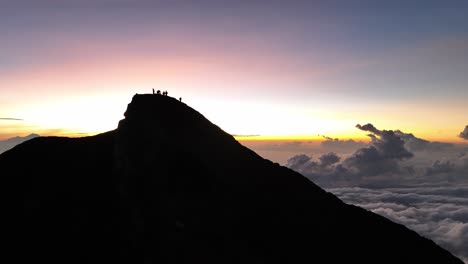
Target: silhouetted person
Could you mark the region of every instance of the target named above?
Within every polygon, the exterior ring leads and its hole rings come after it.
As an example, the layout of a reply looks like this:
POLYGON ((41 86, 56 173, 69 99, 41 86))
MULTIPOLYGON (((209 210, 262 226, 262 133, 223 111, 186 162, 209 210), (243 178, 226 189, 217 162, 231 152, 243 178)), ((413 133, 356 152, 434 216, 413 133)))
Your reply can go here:
POLYGON ((154 95, 155 93, 155 91, 153 87, 152 92, 154 95))
POLYGON ((157 94, 160 95, 161 93, 161 91, 159 90, 157 90, 157 94))
POLYGON ((182 102, 182 98, 180 96, 179 101, 182 102))

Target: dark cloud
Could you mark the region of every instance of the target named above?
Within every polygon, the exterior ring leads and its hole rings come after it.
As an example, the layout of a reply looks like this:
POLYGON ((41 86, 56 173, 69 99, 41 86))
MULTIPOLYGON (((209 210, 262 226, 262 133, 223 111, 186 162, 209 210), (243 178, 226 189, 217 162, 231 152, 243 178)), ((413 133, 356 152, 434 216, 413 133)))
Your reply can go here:
POLYGON ((373 176, 383 174, 390 172, 399 172, 399 165, 397 160, 390 158, 385 157, 375 146, 371 146, 366 148, 362 148, 358 150, 350 157, 344 160, 343 164, 356 176, 373 176))
POLYGON ((319 157, 320 162, 320 166, 325 167, 327 167, 334 164, 339 162, 341 158, 335 153, 331 152, 330 153, 324 154, 323 155, 319 157))
POLYGON ((373 133, 369 135, 371 138, 375 137, 374 135, 380 136, 384 133, 392 132, 405 142, 405 147, 410 151, 441 151, 453 148, 453 144, 440 142, 433 142, 422 139, 415 136, 411 133, 406 133, 399 130, 393 130, 395 131, 390 130, 388 131, 384 130, 382 131, 376 128, 371 124, 367 124, 362 126, 358 124, 356 127, 361 130, 373 133))
MULTIPOLYGON (((285 165, 301 173, 323 187, 344 186, 368 186, 381 187, 396 186, 402 183, 441 182, 468 182, 468 159, 465 148, 446 143, 432 142, 418 138, 412 134, 403 132, 399 130, 381 130, 370 124, 355 126, 359 129, 369 133, 370 143, 356 149, 352 154, 341 157, 334 152, 331 156, 323 155, 316 159, 303 154, 294 156, 285 165)), ((342 140, 325 137, 327 142, 342 144, 342 140)))
POLYGON ((23 119, 16 118, 0 117, 0 120, 11 121, 23 121, 23 119))
POLYGON ((345 202, 359 206, 388 218, 391 220, 404 225, 420 234, 429 238, 459 257, 468 263, 468 249, 466 246, 468 243, 468 185, 457 186, 453 185, 437 186, 427 186, 416 185, 403 188, 372 189, 355 187, 351 188, 342 188, 326 189, 336 195, 345 202))
POLYGON ((331 153, 324 154, 319 157, 318 160, 315 160, 310 156, 303 154, 297 155, 290 158, 287 162, 286 166, 303 174, 309 177, 314 178, 324 176, 328 176, 335 175, 337 168, 340 165, 335 166, 341 159, 336 153, 330 152, 331 153))
POLYGON ((453 172, 455 168, 455 164, 450 161, 444 161, 436 160, 432 165, 432 166, 427 169, 427 175, 437 174, 444 173, 449 173, 453 172))
POLYGON ((429 141, 416 137, 411 133, 405 133, 399 130, 396 130, 395 133, 396 134, 405 142, 405 147, 406 147, 411 151, 415 152, 428 151, 432 151, 430 152, 436 151, 440 152, 441 151, 445 151, 453 148, 454 146, 453 144, 441 142, 433 142, 429 141))
POLYGON ((460 131, 459 137, 464 139, 468 140, 468 125, 464 127, 466 128, 461 132, 460 131))
POLYGON ((404 141, 393 131, 389 130, 380 130, 376 128, 371 124, 367 124, 363 126, 359 125, 355 126, 363 131, 372 132, 368 135, 371 139, 371 146, 359 149, 352 155, 348 158, 344 160, 342 165, 346 168, 353 174, 360 177, 364 176, 374 176, 392 172, 396 172, 400 171, 399 161, 413 157, 413 154, 406 149, 404 145, 404 141))
POLYGON ((372 133, 368 135, 371 139, 371 146, 358 149, 353 155, 343 161, 343 165, 354 174, 360 176, 373 176, 390 172, 398 172, 400 169, 398 161, 399 161, 413 157, 413 154, 406 149, 404 141, 393 131, 389 130, 379 130, 371 124, 367 124, 362 126, 358 124, 356 127, 361 130, 372 133))
POLYGON ((297 171, 302 171, 302 169, 304 166, 305 165, 311 161, 311 157, 308 156, 304 154, 301 154, 294 156, 287 160, 287 167, 297 171))
POLYGON ((384 130, 379 132, 379 133, 372 137, 372 143, 380 153, 382 157, 389 159, 395 159, 400 160, 413 157, 414 155, 405 148, 405 143, 394 131, 388 130, 384 130))
POLYGON ((356 125, 356 129, 357 128, 364 131, 371 132, 371 133, 376 135, 380 135, 381 131, 374 127, 372 124, 368 123, 368 124, 362 126, 359 124, 356 125))

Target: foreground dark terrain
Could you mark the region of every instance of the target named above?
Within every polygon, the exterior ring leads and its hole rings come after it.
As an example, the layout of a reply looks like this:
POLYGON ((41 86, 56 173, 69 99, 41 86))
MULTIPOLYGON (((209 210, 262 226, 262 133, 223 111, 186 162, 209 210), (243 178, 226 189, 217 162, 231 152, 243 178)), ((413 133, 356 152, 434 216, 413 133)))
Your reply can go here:
POLYGON ((24 208, 19 220, 15 219, 5 228, 13 232, 11 242, 17 263, 39 262, 52 263, 447 263, 463 263, 448 252, 427 239, 404 227, 363 209, 345 204, 296 172, 264 159, 238 143, 234 138, 211 123, 196 111, 172 98, 159 95, 136 95, 130 104, 117 130, 91 137, 79 138, 39 137, 26 142, 0 155, 0 166, 4 182, 3 189, 9 199, 14 202, 23 200, 24 208))

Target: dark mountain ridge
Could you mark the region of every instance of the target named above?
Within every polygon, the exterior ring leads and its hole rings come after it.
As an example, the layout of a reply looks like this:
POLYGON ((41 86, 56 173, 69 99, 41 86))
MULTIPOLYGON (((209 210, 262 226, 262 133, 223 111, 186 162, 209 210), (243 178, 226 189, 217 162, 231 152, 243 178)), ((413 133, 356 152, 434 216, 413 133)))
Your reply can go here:
POLYGON ((326 263, 463 263, 431 241, 400 225, 360 208, 345 204, 298 173, 262 158, 206 119, 202 115, 186 105, 170 97, 158 95, 135 95, 117 129, 97 136, 81 138, 41 137, 30 140, 0 155, 0 167, 5 180, 5 193, 14 200, 24 201, 23 215, 11 224, 13 249, 20 252, 17 256, 18 262, 38 261, 70 263, 326 263))

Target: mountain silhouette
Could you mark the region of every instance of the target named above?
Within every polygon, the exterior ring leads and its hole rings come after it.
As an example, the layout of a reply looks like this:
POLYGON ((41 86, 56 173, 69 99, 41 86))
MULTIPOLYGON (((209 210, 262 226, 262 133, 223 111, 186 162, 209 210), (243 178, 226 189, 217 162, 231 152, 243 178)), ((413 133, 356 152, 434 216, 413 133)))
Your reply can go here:
POLYGON ((18 263, 38 262, 53 263, 446 263, 463 263, 458 259, 429 240, 408 229, 385 218, 355 206, 348 205, 294 171, 262 158, 244 146, 193 109, 171 97, 159 95, 140 95, 136 94, 116 130, 90 137, 79 138, 45 137, 34 138, 0 155, 0 165, 5 193, 11 202, 23 201, 23 215, 15 210, 7 214, 8 249, 18 263))
POLYGON ((38 137, 40 136, 36 134, 30 134, 30 135, 23 137, 17 137, 11 138, 4 140, 0 141, 0 154, 12 148, 17 145, 31 139, 38 137))

